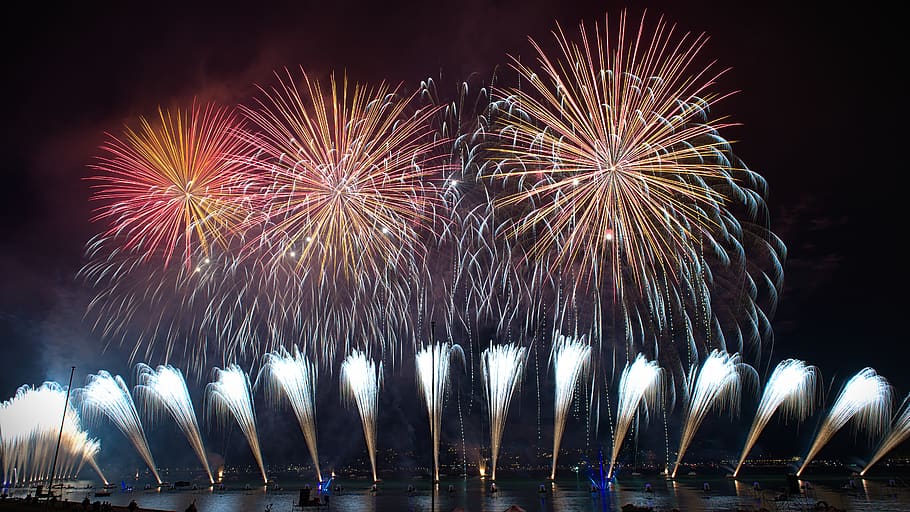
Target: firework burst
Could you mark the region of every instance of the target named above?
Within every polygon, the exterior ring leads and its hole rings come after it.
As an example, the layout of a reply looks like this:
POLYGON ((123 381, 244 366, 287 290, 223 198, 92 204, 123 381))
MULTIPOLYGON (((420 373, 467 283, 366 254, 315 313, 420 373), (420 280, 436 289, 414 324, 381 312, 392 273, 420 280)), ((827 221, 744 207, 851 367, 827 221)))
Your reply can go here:
POLYGON ((707 38, 676 35, 662 20, 650 35, 642 25, 629 27, 623 13, 616 35, 610 33, 609 19, 603 30, 595 25, 592 36, 583 24, 580 29, 581 43, 570 40, 560 27, 555 34, 561 52, 553 58, 535 42, 541 69, 532 68, 515 59, 514 67, 526 81, 524 88, 507 91, 505 96, 515 107, 502 134, 507 143, 502 150, 506 159, 496 176, 527 181, 527 188, 504 199, 504 205, 532 202, 536 205, 516 226, 519 233, 540 233, 531 251, 539 256, 558 249, 557 260, 589 277, 595 272, 594 262, 612 262, 614 274, 619 276, 624 265, 639 285, 659 269, 676 268, 679 257, 695 261, 700 238, 714 230, 714 221, 704 211, 723 207, 726 199, 709 184, 727 181, 728 166, 711 164, 722 142, 713 137, 715 131, 729 125, 720 121, 700 122, 708 107, 725 96, 710 92, 715 81, 723 72, 692 67, 707 38))
POLYGON ((288 71, 286 77, 279 76, 279 85, 264 93, 257 109, 245 108, 244 112, 255 128, 251 141, 259 150, 258 164, 268 198, 267 213, 269 220, 262 237, 283 242, 285 250, 280 256, 295 251, 298 264, 305 268, 321 268, 331 274, 358 275, 369 269, 374 273, 401 252, 422 248, 421 232, 432 221, 435 196, 429 179, 440 171, 435 152, 442 142, 433 138, 429 121, 435 114, 434 108, 409 112, 415 95, 406 96, 401 89, 382 84, 374 88, 357 85, 350 89, 346 79, 340 85, 331 76, 328 95, 320 83, 304 74, 301 88, 288 71))
POLYGON ((393 329, 405 338, 410 325, 405 317, 414 303, 411 284, 417 279, 438 214, 437 178, 445 167, 442 148, 445 142, 431 125, 439 107, 419 108, 416 93, 382 83, 373 87, 329 79, 328 86, 302 72, 299 81, 288 71, 276 74, 278 85, 262 90, 255 107, 242 109, 251 126, 247 141, 258 150, 250 164, 256 172, 256 203, 261 205, 262 218, 248 226, 245 253, 262 261, 266 267, 280 266, 289 274, 288 287, 306 309, 312 308, 320 325, 307 330, 307 336, 338 341, 343 348, 327 342, 321 354, 326 361, 349 350, 351 339, 370 339, 383 346, 389 342, 393 329))
POLYGON ((508 219, 498 235, 512 241, 514 254, 553 273, 568 307, 554 301, 554 307, 572 312, 567 321, 557 318, 556 323, 604 340, 600 331, 614 318, 614 331, 625 335, 627 358, 644 349, 635 340, 654 340, 655 351, 670 357, 721 348, 728 351, 762 350, 762 341, 771 336, 770 321, 782 283, 783 243, 767 229, 766 182, 746 167, 719 133, 733 124, 711 113, 714 106, 729 95, 714 87, 726 70, 698 64, 708 37, 681 33, 661 18, 651 29, 643 16, 640 23, 629 22, 625 13, 592 28, 582 24, 576 38, 559 27, 555 32, 556 52, 532 40, 537 56, 533 63, 514 59, 512 67, 518 74, 519 88, 496 88, 493 127, 498 140, 489 150, 493 162, 481 173, 503 189, 494 199, 500 217, 508 219), (685 347, 666 348, 679 340, 686 332, 685 347))
POLYGON ((110 222, 103 236, 124 249, 141 253, 145 259, 161 253, 165 267, 179 251, 186 266, 193 267, 191 256, 197 246, 207 253, 213 243, 224 244, 226 234, 247 221, 252 208, 246 203, 248 145, 236 133, 241 124, 230 109, 195 105, 187 111, 160 110, 157 122, 140 117, 138 130, 126 129, 123 139, 111 135, 102 148, 103 154, 90 166, 99 173, 90 177, 94 191, 92 198, 104 205, 97 209, 94 219, 110 222))

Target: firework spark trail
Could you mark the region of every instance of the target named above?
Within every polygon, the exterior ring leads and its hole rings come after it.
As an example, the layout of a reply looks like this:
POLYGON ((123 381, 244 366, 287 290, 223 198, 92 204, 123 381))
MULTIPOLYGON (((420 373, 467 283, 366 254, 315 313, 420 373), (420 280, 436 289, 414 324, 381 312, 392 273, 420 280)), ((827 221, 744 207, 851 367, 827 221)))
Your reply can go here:
POLYGON ((416 356, 417 377, 420 391, 426 402, 433 447, 434 475, 434 481, 439 482, 439 443, 445 394, 448 388, 452 358, 459 360, 464 364, 464 354, 460 346, 448 342, 436 344, 422 348, 416 356))
POLYGON ((361 419, 365 440, 371 463, 373 480, 378 481, 376 466, 376 422, 378 411, 378 400, 382 377, 382 363, 377 364, 372 361, 366 353, 355 349, 346 357, 341 366, 341 378, 342 394, 348 403, 355 403, 361 419))
POLYGON ((513 344, 492 346, 484 350, 481 356, 482 369, 485 391, 489 413, 491 446, 491 477, 495 481, 499 450, 511 400, 514 393, 520 383, 524 368, 526 353, 526 349, 513 344))
POLYGON ((631 364, 627 364, 622 373, 619 386, 616 430, 607 477, 612 478, 614 466, 626 434, 640 409, 648 419, 649 410, 655 408, 661 400, 662 370, 656 361, 649 361, 640 353, 631 364))
POLYGON ((167 412, 185 435, 212 484, 214 480, 208 462, 194 407, 182 372, 170 365, 159 365, 156 370, 145 364, 140 363, 136 368, 138 384, 135 388, 137 396, 145 402, 146 408, 157 416, 162 410, 167 412))
MULTIPOLYGON (((340 339, 351 334, 374 338, 384 336, 377 327, 382 319, 395 326, 406 326, 407 309, 395 310, 396 305, 407 304, 412 292, 404 283, 387 279, 375 282, 359 279, 327 296, 321 292, 331 279, 316 272, 298 273, 295 262, 269 263, 234 256, 241 249, 206 256, 197 250, 194 257, 198 264, 190 271, 180 266, 163 267, 143 264, 139 257, 122 251, 112 251, 100 240, 90 244, 91 262, 82 269, 81 276, 98 291, 88 308, 96 318, 95 327, 106 338, 120 335, 122 341, 139 331, 131 359, 158 357, 168 360, 182 358, 188 360, 192 371, 201 376, 207 359, 215 352, 225 360, 252 360, 288 344, 290 340, 340 339), (190 343, 185 340, 202 340, 208 343, 190 343), (364 304, 366 296, 376 300, 364 304), (213 342, 212 333, 219 333, 213 342)), ((324 356, 327 363, 332 359, 328 344, 304 343, 300 350, 311 356, 324 356)), ((286 249, 262 245, 262 251, 286 249)))
POLYGON ((61 429, 60 415, 66 403, 66 388, 54 382, 46 382, 37 388, 26 385, 20 387, 12 398, 0 404, 0 453, 2 457, 3 483, 15 485, 24 482, 41 482, 51 477, 54 455, 59 435, 60 445, 57 467, 53 477, 64 478, 76 475, 86 461, 91 465, 106 484, 107 480, 93 460, 100 451, 100 444, 97 440, 89 438, 87 433, 83 430, 79 416, 71 404, 66 404, 67 412, 61 429))
POLYGON ((861 370, 847 382, 825 418, 808 452, 796 474, 800 477, 808 465, 833 436, 849 422, 853 421, 858 430, 865 430, 871 437, 879 434, 887 428, 890 419, 892 390, 885 378, 877 374, 874 369, 868 367, 861 370))
MULTIPOLYGON (((418 290, 442 290, 428 298, 433 308, 445 312, 449 339, 463 334, 468 349, 473 349, 477 325, 495 325, 496 335, 507 340, 516 332, 533 330, 543 323, 541 312, 545 302, 539 298, 542 283, 552 278, 540 263, 530 262, 503 236, 510 214, 495 207, 494 200, 501 186, 485 178, 482 169, 490 164, 484 153, 496 138, 489 135, 490 101, 488 83, 474 89, 473 83, 464 82, 459 85, 456 99, 446 104, 435 124, 439 127, 439 137, 452 142, 443 175, 439 181, 437 208, 442 212, 435 216, 433 255, 423 263, 428 266, 423 272, 429 285, 416 284, 418 290), (452 328, 461 328, 463 333, 453 333, 452 328)), ((434 80, 429 79, 420 84, 430 105, 441 105, 434 80)), ((472 364, 469 368, 472 384, 474 380, 472 364)))
POLYGON ((860 473, 861 477, 865 475, 867 471, 892 450, 904 442, 910 435, 910 395, 905 400, 902 408, 890 426, 890 430, 886 436, 881 442, 873 456, 860 473))
POLYGON ((557 334, 557 339, 553 345, 551 355, 555 372, 555 403, 554 426, 553 459, 550 479, 555 481, 555 476, 559 449, 564 431, 569 408, 572 402, 576 387, 580 377, 587 371, 591 361, 592 350, 583 337, 578 339, 557 334))
POLYGON ((714 408, 724 409, 729 408, 732 414, 737 411, 740 400, 740 390, 744 371, 752 367, 741 362, 739 353, 729 354, 715 349, 709 355, 696 376, 694 365, 690 372, 688 384, 689 399, 677 458, 671 477, 675 477, 689 445, 706 415, 714 408))
POLYGON ((135 404, 128 388, 120 376, 113 376, 105 370, 101 370, 96 374, 90 375, 87 386, 75 390, 75 396, 79 399, 84 414, 90 418, 106 417, 125 435, 148 466, 158 484, 162 482, 155 465, 135 404))
POLYGON ((317 448, 315 399, 318 371, 317 366, 301 353, 295 345, 293 355, 283 349, 264 355, 264 363, 257 379, 265 377, 268 384, 266 390, 272 401, 276 403, 280 401, 280 396, 284 395, 291 405, 305 439, 316 472, 317 480, 322 483, 322 479, 317 448))
POLYGON ((264 467, 256 425, 255 414, 249 377, 238 365, 233 364, 224 369, 218 368, 214 369, 215 380, 206 385, 206 397, 209 413, 219 419, 222 425, 228 425, 230 416, 234 418, 239 425, 247 440, 253 455, 259 467, 263 483, 267 485, 268 481, 264 467))
POLYGON ((125 129, 124 141, 112 135, 101 148, 105 154, 89 167, 99 173, 88 178, 93 184, 93 200, 103 203, 92 220, 105 220, 111 222, 103 235, 127 251, 139 251, 145 259, 162 252, 165 267, 182 245, 186 269, 193 267, 191 256, 196 245, 208 254, 212 243, 224 244, 226 234, 247 221, 255 209, 246 204, 249 179, 247 161, 251 156, 251 147, 236 133, 241 124, 232 110, 208 105, 194 105, 190 110, 172 112, 160 108, 157 123, 140 117, 140 130, 125 129))
POLYGON ((784 418, 793 418, 800 422, 811 414, 815 406, 816 386, 818 377, 816 367, 807 365, 801 360, 787 359, 778 364, 766 383, 764 391, 738 463, 733 475, 737 476, 747 456, 761 433, 777 410, 781 410, 784 418))

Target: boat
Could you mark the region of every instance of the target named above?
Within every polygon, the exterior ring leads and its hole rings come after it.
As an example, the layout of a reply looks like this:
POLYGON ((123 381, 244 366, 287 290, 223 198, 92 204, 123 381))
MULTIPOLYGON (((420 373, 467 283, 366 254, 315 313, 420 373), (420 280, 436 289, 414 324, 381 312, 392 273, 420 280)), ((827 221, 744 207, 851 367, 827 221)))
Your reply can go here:
POLYGON ((104 497, 111 496, 111 491, 107 490, 100 490, 94 492, 94 496, 99 497, 104 497))

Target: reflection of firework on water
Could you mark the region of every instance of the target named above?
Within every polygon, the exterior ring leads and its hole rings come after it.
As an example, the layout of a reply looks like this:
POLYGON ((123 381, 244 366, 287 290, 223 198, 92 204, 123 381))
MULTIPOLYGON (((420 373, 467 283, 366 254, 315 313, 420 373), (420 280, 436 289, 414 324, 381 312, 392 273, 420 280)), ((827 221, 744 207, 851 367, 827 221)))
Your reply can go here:
POLYGON ((434 481, 439 481, 439 445, 444 399, 448 390, 449 376, 452 359, 456 358, 464 364, 464 356, 461 346, 445 343, 438 343, 423 348, 417 353, 416 360, 417 374, 420 392, 426 401, 433 447, 434 475, 434 481))
POLYGON ((248 375, 237 365, 231 365, 224 369, 214 368, 215 379, 206 386, 206 396, 209 414, 215 416, 224 427, 230 422, 230 418, 236 420, 245 436, 260 470, 263 483, 268 482, 262 458, 256 424, 250 383, 248 375))
POLYGON ((807 466, 827 443, 845 424, 853 420, 857 430, 865 430, 870 436, 875 436, 886 430, 890 418, 892 390, 885 378, 879 375, 871 368, 864 368, 848 381, 828 413, 817 434, 809 451, 796 474, 800 477, 807 466))
POLYGON ((371 463, 373 480, 378 481, 376 466, 376 422, 378 411, 378 400, 380 387, 382 380, 382 363, 375 364, 364 351, 355 350, 342 362, 340 375, 341 379, 342 393, 346 400, 355 404, 361 419, 365 439, 371 463))
POLYGON ((591 360, 592 349, 583 338, 576 339, 558 334, 552 348, 552 358, 554 369, 555 391, 554 433, 552 469, 550 478, 555 480, 555 475, 559 450, 569 409, 580 377, 588 370, 591 360))
POLYGON ((166 411, 176 423, 186 437, 200 462, 204 467, 211 485, 214 481, 207 459, 196 415, 184 377, 181 371, 169 365, 161 365, 154 369, 144 364, 139 364, 136 369, 138 383, 135 389, 137 396, 145 402, 146 408, 154 413, 152 417, 159 416, 162 411, 166 411))
POLYGON ((104 369, 89 376, 88 384, 81 388, 77 388, 74 392, 81 405, 84 415, 89 418, 96 418, 103 416, 113 423, 128 439, 145 462, 155 478, 157 483, 161 483, 143 428, 132 397, 128 388, 120 376, 113 376, 104 369))
POLYGON ((481 356, 481 361, 485 392, 489 414, 491 445, 491 477, 495 481, 500 445, 512 396, 519 385, 524 369, 526 354, 526 349, 512 344, 507 345, 491 346, 484 351, 481 356))
POLYGON ((631 364, 627 364, 623 371, 620 379, 617 412, 617 424, 607 478, 612 477, 614 465, 616 461, 626 434, 640 409, 643 413, 646 421, 650 410, 657 406, 660 398, 663 371, 656 362, 647 360, 644 355, 639 354, 631 364))
POLYGON ((902 408, 890 426, 890 430, 886 436, 880 443, 876 451, 860 473, 863 477, 868 470, 892 450, 901 444, 910 437, 910 395, 904 401, 902 408))
POLYGON ((696 374, 694 366, 690 371, 688 385, 688 400, 677 459, 671 476, 675 477, 689 445, 702 422, 708 413, 715 408, 723 410, 728 408, 732 413, 737 411, 740 400, 740 389, 744 372, 752 368, 741 362, 739 354, 730 354, 716 350, 711 352, 696 374))
POLYGON ((112 136, 101 148, 105 153, 91 167, 99 173, 89 178, 94 184, 93 199, 104 204, 98 208, 95 220, 106 220, 111 223, 102 236, 126 251, 137 251, 145 260, 160 252, 163 256, 163 265, 167 266, 174 254, 183 248, 185 265, 189 268, 193 265, 191 257, 197 245, 207 254, 213 242, 223 243, 227 232, 246 222, 250 209, 244 202, 247 178, 245 157, 249 157, 248 146, 236 133, 240 122, 229 109, 195 105, 187 111, 172 112, 159 109, 158 124, 141 117, 139 131, 126 128, 124 140, 112 136))
POLYGON ((69 478, 77 475, 85 462, 94 469, 106 485, 107 481, 94 460, 100 450, 100 442, 90 438, 83 429, 77 413, 66 401, 66 389, 53 382, 47 382, 36 388, 25 385, 17 390, 15 396, 0 404, 0 451, 2 455, 3 481, 4 486, 30 482, 43 482, 51 477, 58 436, 60 441, 54 478, 69 478), (65 404, 67 409, 62 426, 61 419, 65 404))
POLYGON ((738 463, 733 475, 737 476, 747 456, 761 433, 776 411, 781 410, 784 418, 793 418, 800 422, 811 414, 815 404, 817 376, 817 369, 800 360, 788 359, 778 364, 766 383, 764 392, 738 463))
POLYGON ((291 405, 305 439, 316 473, 317 481, 322 481, 318 455, 315 416, 315 397, 318 371, 316 365, 308 359, 295 347, 293 355, 283 349, 275 352, 267 353, 264 357, 264 363, 260 372, 260 378, 265 377, 267 384, 266 390, 274 403, 280 402, 282 394, 291 405))

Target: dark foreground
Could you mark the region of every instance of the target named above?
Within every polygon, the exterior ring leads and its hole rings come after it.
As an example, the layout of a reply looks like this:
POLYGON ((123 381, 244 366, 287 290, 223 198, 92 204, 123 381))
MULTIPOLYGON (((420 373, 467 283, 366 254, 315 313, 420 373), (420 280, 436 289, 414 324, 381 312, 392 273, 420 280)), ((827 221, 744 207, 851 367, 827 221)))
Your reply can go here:
MULTIPOLYGON (((348 512, 507 512, 514 505, 527 512, 667 512, 675 510, 686 512, 790 512, 794 511, 905 512, 910 510, 910 479, 891 476, 861 479, 839 472, 828 475, 814 474, 802 481, 794 494, 787 495, 787 479, 785 474, 755 474, 740 481, 713 475, 687 475, 672 481, 657 475, 625 475, 605 492, 591 492, 591 482, 583 475, 569 474, 556 482, 518 478, 497 480, 497 492, 491 492, 491 482, 476 478, 444 478, 433 492, 430 482, 420 479, 397 479, 380 481, 377 492, 371 492, 368 480, 337 479, 333 485, 329 507, 295 507, 300 489, 307 482, 297 475, 279 475, 280 487, 268 488, 254 486, 256 475, 231 479, 224 490, 204 489, 157 489, 128 491, 114 489, 110 496, 95 498, 86 481, 73 482, 63 496, 71 501, 44 508, 45 503, 0 502, 0 512, 59 510, 81 511, 81 500, 87 496, 92 501, 108 501, 111 505, 97 511, 128 511, 126 505, 133 499, 140 506, 138 512, 185 512, 192 503, 201 512, 321 512, 329 510, 348 512)), ((20 497, 27 490, 18 488, 16 496, 20 497)))
MULTIPOLYGON (((49 502, 45 500, 28 500, 20 498, 8 498, 0 500, 0 511, 7 512, 80 511, 131 512, 127 506, 120 505, 116 505, 98 500, 91 502, 86 506, 79 502, 65 501, 49 502)), ((139 508, 136 512, 173 512, 164 510, 144 508, 139 508)))

